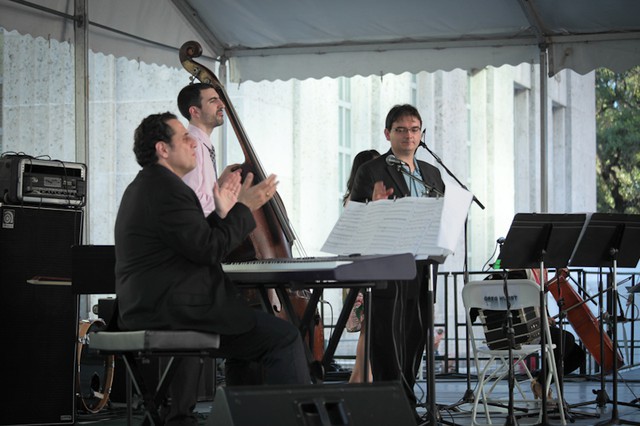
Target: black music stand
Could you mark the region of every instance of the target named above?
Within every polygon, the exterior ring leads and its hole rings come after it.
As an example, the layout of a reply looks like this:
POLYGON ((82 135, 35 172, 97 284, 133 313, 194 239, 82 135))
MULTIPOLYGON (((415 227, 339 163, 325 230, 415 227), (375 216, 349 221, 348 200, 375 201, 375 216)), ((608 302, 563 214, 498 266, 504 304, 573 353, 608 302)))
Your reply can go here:
POLYGON ((636 267, 640 258, 640 247, 637 243, 640 239, 640 215, 636 215, 612 213, 594 213, 590 217, 581 237, 580 241, 573 254, 570 262, 571 266, 600 267, 607 267, 612 268, 612 285, 611 292, 613 311, 613 366, 613 397, 612 418, 597 425, 640 425, 640 423, 619 418, 618 407, 617 382, 618 371, 617 360, 618 351, 617 342, 617 297, 617 267, 636 267))
MULTIPOLYGON (((520 213, 515 215, 511 226, 503 245, 499 256, 501 268, 505 269, 531 269, 540 268, 540 329, 542 383, 541 407, 542 415, 540 425, 548 426, 546 379, 547 381, 546 343, 546 335, 544 331, 548 326, 544 277, 544 267, 562 268, 567 266, 584 225, 586 218, 586 214, 528 214, 520 213)), ((511 425, 517 424, 514 413, 513 400, 513 372, 510 364, 509 383, 509 410, 506 424, 511 425)), ((509 299, 508 288, 505 281, 505 296, 508 304, 509 299)), ((511 345, 509 345, 509 358, 512 363, 511 345)), ((509 323, 508 329, 512 334, 513 324, 509 323)), ((511 315, 507 314, 507 320, 512 321, 511 315)), ((563 401, 562 395, 558 395, 559 401, 563 401)), ((559 383, 560 394, 563 388, 559 383)))
POLYGON ((436 264, 442 264, 446 260, 446 256, 429 256, 426 260, 425 268, 427 271, 427 289, 425 297, 425 304, 428 308, 429 312, 425 321, 426 339, 425 359, 427 378, 427 396, 429 400, 427 408, 427 417, 425 422, 420 423, 421 426, 433 426, 441 423, 448 424, 452 424, 440 418, 440 416, 436 401, 435 370, 435 347, 434 342, 435 308, 435 279, 437 275, 435 268, 436 264))

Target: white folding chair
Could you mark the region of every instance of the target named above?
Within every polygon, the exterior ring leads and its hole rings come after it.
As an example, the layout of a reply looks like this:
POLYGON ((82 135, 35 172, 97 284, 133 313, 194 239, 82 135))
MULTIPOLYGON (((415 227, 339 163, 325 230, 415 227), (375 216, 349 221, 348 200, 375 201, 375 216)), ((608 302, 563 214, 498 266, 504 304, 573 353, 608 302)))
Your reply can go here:
MULTIPOLYGON (((491 414, 507 413, 509 391, 508 386, 509 360, 508 339, 503 329, 506 319, 507 307, 504 289, 504 282, 500 280, 471 281, 463 287, 462 296, 467 318, 467 326, 473 351, 478 383, 474 398, 472 413, 472 425, 493 425, 491 414), (471 311, 476 309, 483 325, 474 325, 471 320, 471 311), (486 423, 477 423, 479 403, 482 403, 486 423), (481 329, 485 333, 476 335, 481 329)), ((531 389, 532 375, 525 359, 530 355, 540 352, 541 347, 539 343, 540 329, 540 289, 538 284, 533 281, 524 279, 509 279, 508 284, 508 291, 515 332, 516 345, 512 351, 513 361, 512 368, 523 371, 514 376, 514 412, 517 418, 528 417, 537 412, 539 424, 542 416, 540 400, 536 400, 531 389)), ((545 392, 548 394, 552 381, 555 385, 556 396, 548 402, 561 408, 562 398, 549 330, 546 326, 545 333, 546 339, 545 352, 547 363, 547 376, 545 392)), ((562 425, 566 424, 564 409, 559 409, 562 425)))

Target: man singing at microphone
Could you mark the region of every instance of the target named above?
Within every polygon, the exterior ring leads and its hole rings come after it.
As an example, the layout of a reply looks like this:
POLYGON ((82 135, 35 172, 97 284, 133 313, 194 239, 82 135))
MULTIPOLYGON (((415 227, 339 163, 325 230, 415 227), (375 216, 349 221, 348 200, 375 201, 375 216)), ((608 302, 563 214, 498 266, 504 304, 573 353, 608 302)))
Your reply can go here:
MULTIPOLYGON (((373 298, 371 322, 371 362, 374 381, 402 380, 411 405, 415 408, 417 401, 413 390, 417 373, 425 347, 426 331, 424 326, 433 306, 426 306, 425 299, 428 278, 427 261, 417 261, 417 277, 411 281, 393 281, 383 290, 374 289, 372 293, 373 298)), ((415 107, 406 104, 393 106, 386 117, 384 134, 392 147, 387 153, 360 166, 352 189, 351 200, 362 202, 369 200, 374 201, 387 198, 438 196, 444 194, 445 186, 438 168, 415 158, 415 153, 420 144, 422 118, 415 107)))

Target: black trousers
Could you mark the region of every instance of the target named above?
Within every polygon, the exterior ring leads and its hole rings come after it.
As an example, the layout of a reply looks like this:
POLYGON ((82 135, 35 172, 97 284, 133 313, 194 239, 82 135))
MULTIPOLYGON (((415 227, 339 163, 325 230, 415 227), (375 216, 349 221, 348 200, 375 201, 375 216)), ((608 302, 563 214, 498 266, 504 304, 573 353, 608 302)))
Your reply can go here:
MULTIPOLYGON (((298 330, 293 324, 261 311, 255 310, 256 320, 256 327, 248 332, 237 335, 222 335, 219 352, 226 360, 227 373, 226 381, 228 386, 250 384, 254 384, 253 379, 247 384, 246 377, 252 377, 251 363, 256 361, 261 364, 264 384, 310 384, 311 380, 302 339, 298 330)), ((197 401, 198 383, 201 371, 201 361, 196 357, 187 357, 182 360, 170 387, 171 406, 165 424, 170 425, 193 426, 199 424, 193 412, 197 401)))
MULTIPOLYGON (((584 364, 586 357, 586 353, 576 342, 575 338, 571 332, 564 330, 560 330, 560 328, 555 326, 550 326, 551 343, 555 344, 554 353, 554 357, 557 368, 559 368, 562 359, 563 365, 563 375, 566 375, 578 369, 584 364), (563 337, 563 354, 560 353, 560 342, 563 337)), ((537 371, 537 377, 540 381, 541 378, 541 371, 537 371)))
MULTIPOLYGON (((415 280, 408 281, 388 281, 387 289, 381 290, 373 289, 372 294, 371 335, 371 365, 374 381, 401 381, 412 408, 417 405, 414 389, 417 374, 421 363, 426 341, 426 327, 427 315, 432 315, 433 306, 426 305, 428 262, 417 262, 418 274, 415 280)), ((434 277, 438 271, 434 267, 434 277)))

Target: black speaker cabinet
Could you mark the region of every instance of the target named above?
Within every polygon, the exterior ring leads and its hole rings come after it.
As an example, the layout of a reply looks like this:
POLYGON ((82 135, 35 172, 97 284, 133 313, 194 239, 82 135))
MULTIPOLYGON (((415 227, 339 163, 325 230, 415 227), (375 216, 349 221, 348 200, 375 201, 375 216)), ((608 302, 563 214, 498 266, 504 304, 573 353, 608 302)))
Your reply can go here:
POLYGON ((381 382, 370 384, 314 385, 304 386, 260 386, 219 388, 213 404, 212 411, 207 421, 207 426, 238 426, 251 425, 272 426, 321 426, 332 425, 366 426, 375 425, 410 425, 416 423, 415 417, 400 383, 381 382))
POLYGON ((0 204, 2 221, 0 233, 0 340, 2 347, 0 354, 0 375, 3 391, 0 425, 73 424, 75 417, 75 404, 74 385, 76 365, 76 338, 78 330, 76 297, 71 291, 71 245, 80 243, 83 215, 81 210, 30 207, 0 204))

